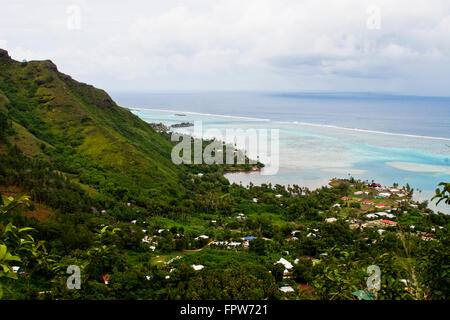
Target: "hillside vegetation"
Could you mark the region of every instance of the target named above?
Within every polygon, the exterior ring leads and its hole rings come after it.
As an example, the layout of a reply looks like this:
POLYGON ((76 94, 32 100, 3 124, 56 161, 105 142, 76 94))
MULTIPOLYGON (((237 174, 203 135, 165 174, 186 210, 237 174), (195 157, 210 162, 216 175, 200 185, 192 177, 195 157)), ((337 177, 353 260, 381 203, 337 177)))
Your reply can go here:
MULTIPOLYGON (((266 185, 246 187, 229 183, 222 174, 229 171, 259 169, 263 164, 249 165, 174 165, 171 160, 172 141, 162 125, 148 124, 114 102, 104 91, 76 81, 59 71, 51 61, 18 62, 11 59, 6 51, 0 50, 0 262, 0 298, 9 299, 341 299, 447 299, 450 293, 449 216, 433 213, 426 204, 412 201, 414 189, 407 185, 390 187, 353 179, 333 179, 328 186, 313 191, 297 186, 266 185), (381 279, 378 289, 369 285, 367 267, 376 265, 381 269, 381 279), (79 287, 68 287, 68 273, 74 266, 80 270, 79 287)), ((448 205, 448 184, 437 196, 448 205)))

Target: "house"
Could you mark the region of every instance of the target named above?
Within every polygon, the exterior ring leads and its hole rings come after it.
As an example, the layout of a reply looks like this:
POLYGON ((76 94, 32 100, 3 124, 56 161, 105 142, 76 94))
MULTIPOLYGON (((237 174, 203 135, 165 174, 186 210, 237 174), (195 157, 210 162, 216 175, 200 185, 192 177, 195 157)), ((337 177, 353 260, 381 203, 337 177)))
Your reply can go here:
POLYGON ((422 240, 427 241, 434 240, 434 236, 435 237, 433 234, 427 233, 421 233, 421 236, 422 240))
POLYGON ((242 239, 246 241, 252 240, 257 238, 253 236, 247 236, 242 239))
POLYGON ((393 218, 396 216, 394 215, 389 213, 383 212, 379 212, 375 213, 375 214, 381 217, 385 216, 383 217, 393 218))
POLYGON ((136 224, 137 220, 132 220, 131 222, 132 224, 136 224))
POLYGON ((253 198, 253 202, 256 203, 258 202, 258 199, 257 198, 253 198))
POLYGON ((382 229, 378 229, 377 232, 381 235, 387 230, 382 229))
POLYGON ((281 264, 285 267, 284 274, 286 275, 290 274, 290 270, 294 267, 293 266, 290 262, 283 258, 280 258, 275 264, 281 263, 279 264, 281 264))
POLYGON ((333 208, 337 207, 340 208, 341 207, 340 204, 337 203, 333 205, 333 208))
POLYGON ((281 198, 283 196, 280 194, 275 195, 276 198, 281 198))
POLYGON ((195 271, 199 271, 203 269, 205 267, 202 265, 194 265, 196 264, 192 265, 192 266, 195 271))
POLYGON ((145 243, 150 243, 151 239, 150 240, 149 236, 145 236, 141 241, 145 243))
POLYGON ((354 195, 362 195, 363 193, 363 191, 358 191, 354 192, 354 195))
POLYGON ((295 290, 290 286, 283 286, 278 289, 284 293, 295 292, 295 290))
POLYGON ((373 205, 374 203, 370 201, 366 200, 362 201, 363 204, 369 205, 373 205))
POLYGON ((345 196, 344 196, 340 198, 341 200, 345 201, 349 200, 349 197, 345 196))
POLYGON ((19 266, 12 266, 12 269, 14 273, 17 273, 20 268, 19 266))
POLYGON ((366 217, 370 219, 374 218, 378 218, 378 215, 377 214, 369 213, 371 214, 367 214, 366 217))
POLYGON ((320 263, 320 259, 312 259, 313 266, 314 265, 318 263, 320 263))
POLYGON ((389 197, 392 195, 390 193, 386 192, 383 192, 379 193, 379 196, 385 197, 389 197))
POLYGON ((381 186, 381 185, 376 183, 373 183, 369 184, 369 187, 374 188, 380 188, 381 186))
POLYGON ((242 245, 242 243, 240 242, 230 242, 228 245, 231 247, 238 247, 242 245))
POLYGON ((200 177, 204 176, 203 175, 203 173, 198 173, 197 175, 200 177))
POLYGON ((205 235, 201 235, 195 238, 196 241, 197 239, 197 241, 202 239, 206 240, 209 239, 209 236, 205 235))
POLYGON ((332 218, 328 218, 324 220, 328 223, 333 223, 337 221, 337 219, 333 217, 332 218))
POLYGON ((389 221, 391 220, 387 220, 383 219, 385 220, 380 220, 380 222, 391 226, 396 226, 397 224, 397 222, 389 221))
POLYGON ((379 208, 383 208, 387 205, 384 203, 380 203, 375 206, 379 208))

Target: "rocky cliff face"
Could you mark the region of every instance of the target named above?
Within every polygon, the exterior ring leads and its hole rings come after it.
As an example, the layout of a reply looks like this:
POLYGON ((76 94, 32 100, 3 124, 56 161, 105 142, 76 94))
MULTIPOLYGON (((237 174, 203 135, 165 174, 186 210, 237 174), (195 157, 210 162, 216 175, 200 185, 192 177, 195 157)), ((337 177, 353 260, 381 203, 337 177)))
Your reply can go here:
POLYGON ((8 51, 1 49, 0 50, 0 58, 10 58, 10 57, 8 53, 8 51))

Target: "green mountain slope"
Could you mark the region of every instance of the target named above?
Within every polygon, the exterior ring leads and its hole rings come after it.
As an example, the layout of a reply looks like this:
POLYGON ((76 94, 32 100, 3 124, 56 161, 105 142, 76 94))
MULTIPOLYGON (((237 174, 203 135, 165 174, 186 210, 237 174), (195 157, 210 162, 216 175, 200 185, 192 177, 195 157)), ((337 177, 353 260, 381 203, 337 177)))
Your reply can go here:
POLYGON ((9 120, 11 128, 6 136, 9 142, 18 146, 26 155, 42 157, 51 161, 60 171, 77 176, 81 183, 96 188, 106 189, 117 198, 132 199, 147 197, 150 192, 154 197, 162 194, 169 196, 177 190, 178 178, 181 169, 172 163, 170 159, 171 145, 143 121, 126 109, 119 107, 106 92, 89 85, 75 81, 70 76, 60 73, 51 61, 18 62, 10 58, 6 51, 0 50, 0 113, 9 120))

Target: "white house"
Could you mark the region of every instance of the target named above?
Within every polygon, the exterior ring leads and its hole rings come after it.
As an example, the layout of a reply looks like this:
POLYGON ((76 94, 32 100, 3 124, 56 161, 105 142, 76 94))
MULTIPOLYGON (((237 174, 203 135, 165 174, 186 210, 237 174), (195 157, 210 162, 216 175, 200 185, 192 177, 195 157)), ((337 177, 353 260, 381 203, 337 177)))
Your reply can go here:
POLYGON ((195 271, 199 271, 203 269, 205 267, 202 265, 192 265, 192 266, 195 271))
POLYGON ((275 264, 281 263, 285 268, 284 273, 289 273, 289 269, 290 271, 293 267, 293 266, 290 262, 283 258, 280 258, 275 264))
POLYGON ((295 290, 290 286, 283 286, 279 288, 279 290, 285 293, 294 292, 295 290))
POLYGON ((329 223, 333 223, 337 221, 337 219, 333 217, 325 219, 326 222, 329 223))

